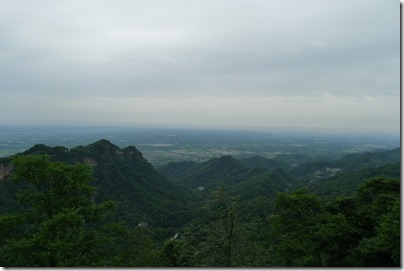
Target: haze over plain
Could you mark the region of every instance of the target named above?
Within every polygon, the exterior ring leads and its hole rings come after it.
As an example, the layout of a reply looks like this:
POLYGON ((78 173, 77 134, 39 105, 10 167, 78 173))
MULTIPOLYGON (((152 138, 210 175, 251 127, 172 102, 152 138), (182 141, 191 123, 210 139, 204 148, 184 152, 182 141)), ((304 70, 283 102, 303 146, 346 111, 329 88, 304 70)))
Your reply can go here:
POLYGON ((323 1, 319 0, 292 1, 234 0, 182 0, 124 1, 89 0, 35 1, 5 0, 0 2, 0 82, 0 98, 3 102, 0 108, 0 124, 152 125, 156 126, 202 128, 228 128, 269 130, 274 128, 343 131, 399 133, 400 121, 400 7, 398 1, 362 0, 323 1))

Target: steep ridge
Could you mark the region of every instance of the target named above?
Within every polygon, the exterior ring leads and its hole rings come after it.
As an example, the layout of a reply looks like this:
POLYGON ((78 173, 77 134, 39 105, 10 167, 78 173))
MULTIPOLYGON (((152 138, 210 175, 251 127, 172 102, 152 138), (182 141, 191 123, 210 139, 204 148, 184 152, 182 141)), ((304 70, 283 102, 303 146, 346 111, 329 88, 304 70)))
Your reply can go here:
MULTIPOLYGON (((191 190, 184 187, 170 183, 168 179, 157 171, 144 159, 142 154, 133 146, 122 149, 106 140, 101 140, 87 146, 80 146, 69 150, 63 147, 50 147, 43 145, 37 145, 19 155, 40 154, 44 154, 48 155, 54 160, 70 163, 86 163, 90 165, 94 168, 94 172, 95 180, 93 184, 97 188, 98 192, 95 200, 99 201, 110 200, 114 200, 118 202, 116 213, 118 217, 132 225, 136 225, 140 222, 145 221, 152 225, 162 227, 177 227, 182 225, 188 221, 191 217, 191 212, 188 204, 194 200, 191 190)), ((2 159, 3 163, 7 163, 11 159, 2 159)))
POLYGON ((242 165, 249 168, 256 168, 258 167, 265 168, 270 170, 274 170, 278 168, 281 168, 287 171, 290 170, 291 166, 284 162, 279 160, 271 159, 267 159, 260 156, 254 156, 249 158, 240 160, 241 165, 242 165))
POLYGON ((273 158, 273 159, 277 161, 280 161, 286 163, 291 166, 295 164, 298 165, 312 160, 313 159, 311 156, 300 154, 280 154, 273 158))
POLYGON ((283 165, 282 163, 274 162, 264 158, 255 158, 247 161, 248 167, 242 165, 245 160, 239 161, 230 156, 225 156, 218 158, 214 158, 202 163, 186 162, 169 164, 159 169, 159 171, 166 175, 171 181, 182 184, 194 189, 199 187, 203 187, 209 189, 213 189, 224 185, 230 193, 239 195, 244 199, 260 196, 267 197, 272 197, 278 192, 284 192, 291 188, 296 181, 287 171, 280 167, 275 168, 275 165, 283 165), (261 166, 267 162, 267 166, 274 169, 269 169, 261 166), (262 163, 253 164, 254 161, 259 161, 262 163))
POLYGON ((296 181, 288 172, 281 168, 276 169, 271 171, 267 169, 261 168, 255 168, 246 174, 245 181, 239 184, 231 189, 235 194, 239 194, 244 199, 250 199, 260 197, 274 197, 277 192, 287 192, 292 188, 296 181))
POLYGON ((172 181, 192 188, 196 188, 202 186, 206 188, 218 187, 219 185, 233 184, 243 180, 243 175, 250 170, 243 166, 235 159, 231 156, 227 155, 219 158, 214 158, 202 163, 196 164, 187 162, 171 164, 159 169, 164 174, 172 181), (177 167, 177 171, 173 171, 173 167, 177 167), (182 165, 179 168, 178 165, 182 165))
POLYGON ((192 170, 198 167, 200 164, 196 162, 192 161, 183 161, 179 162, 171 162, 165 165, 158 168, 159 172, 173 180, 179 179, 184 175, 188 173, 192 170))
POLYGON ((158 169, 173 182, 195 189, 201 186, 205 188, 214 188, 220 186, 228 187, 233 194, 238 194, 243 197, 262 196, 273 196, 278 192, 284 192, 303 187, 318 191, 323 195, 337 194, 340 189, 335 184, 339 183, 344 193, 355 190, 357 185, 366 179, 375 176, 381 176, 396 177, 400 175, 396 163, 400 163, 400 148, 392 150, 360 153, 347 155, 337 160, 324 159, 311 162, 308 156, 292 155, 292 163, 301 162, 299 166, 293 166, 276 159, 268 159, 257 156, 246 159, 237 160, 230 156, 225 156, 209 160, 203 163, 197 163, 188 161, 169 164, 158 169), (350 176, 358 176, 354 181, 350 176))
POLYGON ((263 219, 269 214, 272 208, 274 198, 278 192, 287 192, 292 191, 295 187, 297 180, 285 170, 281 168, 277 168, 273 170, 259 166, 263 164, 250 164, 251 168, 243 166, 240 162, 230 156, 225 156, 212 159, 203 163, 194 163, 186 162, 169 164, 159 169, 163 173, 172 181, 186 185, 194 190, 203 188, 199 193, 206 198, 211 190, 223 186, 230 195, 234 196, 240 200, 240 212, 248 215, 242 216, 246 223, 250 219, 259 217, 263 219))
MULTIPOLYGON (((48 155, 54 160, 72 163, 83 162, 93 166, 95 179, 94 184, 98 190, 97 201, 112 200, 118 201, 117 216, 133 225, 145 221, 152 225, 163 227, 178 227, 184 224, 192 218, 193 214, 191 210, 200 198, 201 193, 197 192, 197 188, 204 187, 206 192, 224 185, 233 194, 245 199, 258 198, 262 197, 271 198, 278 192, 286 192, 304 186, 324 194, 333 194, 338 193, 339 187, 330 188, 338 183, 349 189, 354 190, 357 184, 367 178, 376 175, 397 176, 399 169, 397 165, 383 169, 387 163, 395 163, 400 161, 400 149, 378 152, 348 155, 338 160, 323 160, 303 163, 296 167, 289 166, 283 162, 257 157, 238 161, 230 155, 212 159, 202 163, 188 161, 177 163, 171 163, 156 170, 152 165, 145 160, 142 154, 133 146, 122 149, 106 140, 101 140, 87 146, 80 146, 70 149, 61 146, 53 147, 38 145, 19 155, 44 154, 48 155), (328 168, 334 175, 326 176, 317 175, 328 168), (351 180, 348 175, 358 176, 357 180, 351 180), (334 168, 342 169, 335 175, 334 168), (369 169, 360 173, 360 169, 369 169), (337 176, 346 176, 343 180, 337 176)), ((13 204, 8 199, 17 189, 15 185, 8 181, 6 176, 10 171, 9 163, 11 158, 2 158, 0 162, 1 175, 0 190, 0 204, 13 204)), ((5 208, 0 205, 0 211, 5 208)))

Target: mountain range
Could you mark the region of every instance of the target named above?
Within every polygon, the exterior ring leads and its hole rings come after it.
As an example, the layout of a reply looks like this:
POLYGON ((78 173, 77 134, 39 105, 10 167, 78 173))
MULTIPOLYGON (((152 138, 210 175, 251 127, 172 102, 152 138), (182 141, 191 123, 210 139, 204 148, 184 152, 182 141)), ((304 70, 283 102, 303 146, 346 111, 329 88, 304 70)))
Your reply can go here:
MULTIPOLYGON (((51 160, 60 161, 68 163, 86 163, 92 166, 94 170, 94 185, 97 189, 96 201, 115 200, 118 204, 115 214, 122 220, 133 226, 143 222, 160 227, 180 227, 191 218, 192 202, 194 198, 190 189, 170 182, 166 177, 155 170, 151 164, 146 161, 141 153, 133 146, 121 149, 107 140, 101 140, 87 146, 80 146, 70 149, 63 147, 51 147, 43 145, 37 145, 19 155, 41 154, 50 156, 51 160)), ((2 198, 4 203, 11 201, 10 197, 15 191, 15 186, 11 185, 11 181, 2 181, 2 198)), ((0 168, 10 168, 11 157, 0 159, 0 168)))
MULTIPOLYGON (((356 186, 368 178, 381 175, 389 177, 400 177, 400 148, 387 151, 347 155, 337 160, 315 160, 308 156, 293 154, 286 154, 270 159, 257 156, 239 160, 229 155, 211 159, 201 163, 191 161, 173 162, 156 169, 147 161, 136 147, 130 146, 122 149, 104 139, 89 145, 69 149, 61 146, 51 147, 39 144, 18 155, 26 155, 37 154, 48 155, 51 159, 68 163, 87 163, 94 168, 94 185, 98 191, 95 201, 115 200, 118 204, 115 215, 128 224, 134 226, 144 222, 152 226, 171 229, 173 232, 198 216, 198 210, 203 199, 207 198, 209 192, 222 186, 232 195, 237 195, 243 203, 243 208, 249 209, 250 213, 257 212, 263 217, 270 211, 265 210, 278 192, 289 192, 301 187, 326 195, 336 195, 354 190, 356 186)), ((0 159, 0 213, 12 208, 18 208, 13 199, 20 186, 11 182, 8 177, 12 169, 10 165, 11 157, 0 159)))

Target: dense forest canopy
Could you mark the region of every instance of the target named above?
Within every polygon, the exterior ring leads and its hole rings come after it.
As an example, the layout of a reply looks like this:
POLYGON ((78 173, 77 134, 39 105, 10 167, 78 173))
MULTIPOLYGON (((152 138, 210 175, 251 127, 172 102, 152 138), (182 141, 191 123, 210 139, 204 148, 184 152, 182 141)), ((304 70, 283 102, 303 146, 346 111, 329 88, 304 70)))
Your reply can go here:
POLYGON ((282 156, 270 159, 258 156, 242 159, 225 156, 202 162, 189 161, 170 163, 155 169, 135 147, 120 148, 104 139, 89 145, 71 148, 37 145, 23 153, 0 159, 0 266, 12 267, 249 267, 400 267, 400 149, 348 155, 334 160, 316 160, 282 156))

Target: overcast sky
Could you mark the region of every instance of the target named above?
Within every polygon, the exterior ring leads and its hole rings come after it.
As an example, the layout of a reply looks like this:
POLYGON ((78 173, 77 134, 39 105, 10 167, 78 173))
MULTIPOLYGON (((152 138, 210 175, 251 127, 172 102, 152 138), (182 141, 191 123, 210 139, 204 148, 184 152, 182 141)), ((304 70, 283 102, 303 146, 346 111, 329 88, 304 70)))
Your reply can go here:
POLYGON ((1 0, 0 5, 0 124, 34 124, 139 125, 170 126, 175 127, 269 129, 280 128, 355 131, 400 132, 400 2, 394 0, 151 0, 1 0))

